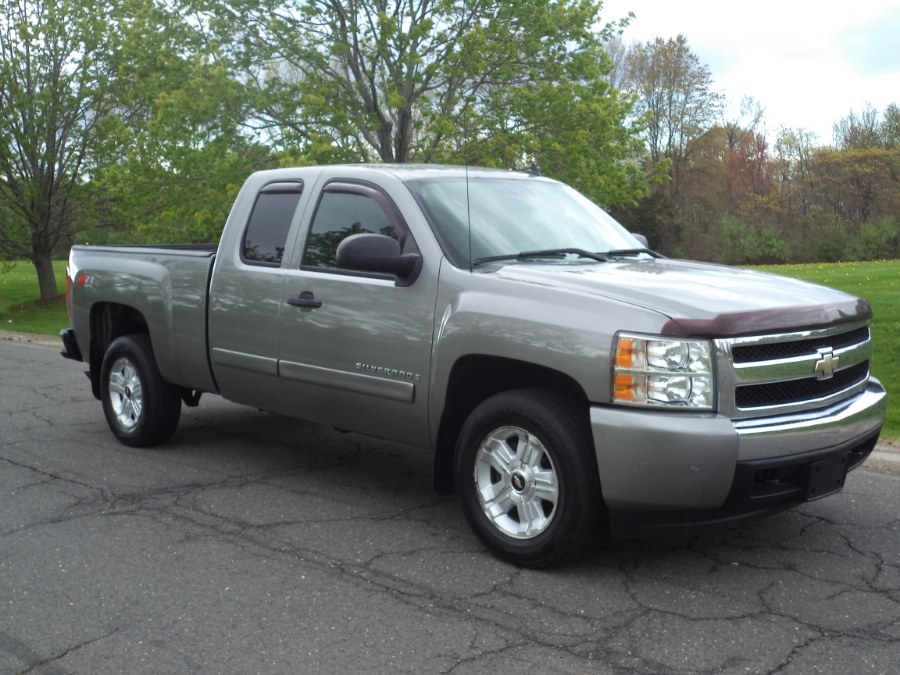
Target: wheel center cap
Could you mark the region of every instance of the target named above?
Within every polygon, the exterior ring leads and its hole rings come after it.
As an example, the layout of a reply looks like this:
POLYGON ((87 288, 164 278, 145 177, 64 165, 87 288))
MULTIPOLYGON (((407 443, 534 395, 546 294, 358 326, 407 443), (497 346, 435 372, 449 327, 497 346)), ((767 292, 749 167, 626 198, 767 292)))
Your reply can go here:
POLYGON ((523 472, 516 471, 511 474, 510 480, 512 488, 518 493, 522 493, 526 489, 527 485, 527 479, 523 472))
POLYGON ((130 387, 126 387, 125 390, 124 395, 125 393, 125 397, 130 399, 132 395, 132 391, 131 391, 130 387))

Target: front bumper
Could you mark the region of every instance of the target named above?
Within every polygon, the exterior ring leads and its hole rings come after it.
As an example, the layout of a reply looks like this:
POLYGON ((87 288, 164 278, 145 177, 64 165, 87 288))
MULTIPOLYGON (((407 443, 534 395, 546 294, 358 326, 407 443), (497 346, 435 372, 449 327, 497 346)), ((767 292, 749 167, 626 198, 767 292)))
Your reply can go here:
POLYGON ((662 412, 595 406, 591 408, 591 423, 600 480, 613 534, 624 537, 697 531, 736 522, 790 507, 841 490, 845 473, 863 463, 876 444, 886 410, 886 393, 880 382, 872 377, 866 390, 839 404, 806 413, 752 420, 732 420, 717 414, 662 412))

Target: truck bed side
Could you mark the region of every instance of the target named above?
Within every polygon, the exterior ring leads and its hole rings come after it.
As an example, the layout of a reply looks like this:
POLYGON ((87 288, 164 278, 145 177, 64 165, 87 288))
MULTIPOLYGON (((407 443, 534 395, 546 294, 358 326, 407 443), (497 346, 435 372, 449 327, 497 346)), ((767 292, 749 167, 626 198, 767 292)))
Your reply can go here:
POLYGON ((68 275, 73 285, 70 314, 81 352, 90 362, 92 380, 96 379, 106 346, 119 335, 136 332, 148 332, 161 375, 166 381, 186 388, 207 391, 217 390, 208 364, 206 316, 208 284, 217 245, 159 247, 75 246, 70 253, 68 275))

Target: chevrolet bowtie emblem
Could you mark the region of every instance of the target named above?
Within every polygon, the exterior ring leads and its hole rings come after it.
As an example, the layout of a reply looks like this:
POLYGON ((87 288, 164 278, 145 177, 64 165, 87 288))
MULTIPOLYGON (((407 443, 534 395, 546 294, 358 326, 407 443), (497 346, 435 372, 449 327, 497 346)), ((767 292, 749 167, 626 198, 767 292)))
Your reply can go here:
POLYGON ((834 355, 832 348, 823 348, 818 350, 820 358, 815 365, 815 373, 818 380, 832 379, 840 361, 840 357, 834 355))

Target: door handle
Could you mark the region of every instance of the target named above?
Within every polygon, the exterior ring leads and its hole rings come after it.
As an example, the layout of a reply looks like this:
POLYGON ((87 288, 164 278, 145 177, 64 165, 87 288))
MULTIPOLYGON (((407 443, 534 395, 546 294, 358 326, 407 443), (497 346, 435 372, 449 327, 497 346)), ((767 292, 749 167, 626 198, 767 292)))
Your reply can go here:
POLYGON ((320 308, 323 303, 319 300, 315 299, 313 292, 309 291, 302 291, 298 297, 288 299, 288 304, 295 306, 307 311, 314 309, 320 308))

